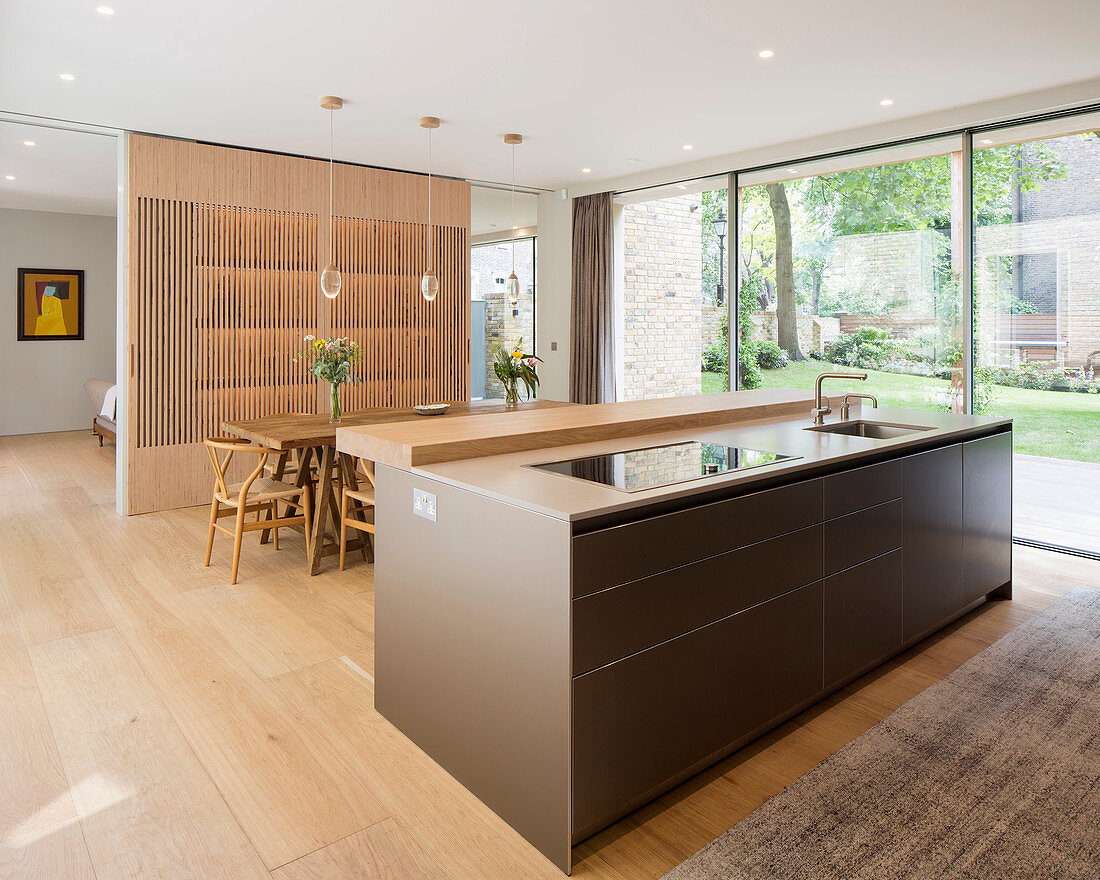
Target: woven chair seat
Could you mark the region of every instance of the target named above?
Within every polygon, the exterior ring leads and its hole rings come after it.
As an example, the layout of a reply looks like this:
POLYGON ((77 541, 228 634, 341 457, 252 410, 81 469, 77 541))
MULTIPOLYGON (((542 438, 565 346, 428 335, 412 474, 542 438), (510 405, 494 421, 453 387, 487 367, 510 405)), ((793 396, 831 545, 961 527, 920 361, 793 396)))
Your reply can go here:
MULTIPOLYGON (((246 502, 251 503, 296 497, 304 491, 302 487, 264 476, 254 480, 248 491, 246 502)), ((240 492, 244 482, 238 482, 227 486, 227 494, 216 492, 216 496, 220 502, 229 506, 237 506, 240 492)))

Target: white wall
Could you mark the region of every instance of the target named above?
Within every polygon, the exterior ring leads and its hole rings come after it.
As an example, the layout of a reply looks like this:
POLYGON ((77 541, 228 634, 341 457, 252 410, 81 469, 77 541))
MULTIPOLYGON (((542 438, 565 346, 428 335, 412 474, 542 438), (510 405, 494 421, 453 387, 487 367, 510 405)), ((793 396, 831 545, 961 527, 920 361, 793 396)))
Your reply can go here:
POLYGON ((569 400, 569 348, 572 218, 572 201, 561 199, 558 191, 540 194, 538 198, 538 225, 536 323, 537 350, 544 363, 540 367, 540 396, 551 399, 569 400), (557 351, 551 350, 551 343, 557 343, 557 351))
POLYGON ((93 412, 81 385, 89 378, 115 379, 116 219, 111 217, 0 209, 0 406, 0 435, 20 434, 90 428, 93 412), (83 269, 85 273, 85 340, 17 341, 17 268, 83 269))
POLYGON ((538 309, 537 320, 540 355, 547 359, 542 369, 542 395, 551 398, 568 399, 568 362, 571 276, 572 198, 590 193, 634 189, 797 160, 832 152, 1004 121, 1028 115, 1083 106, 1095 102, 1100 94, 1100 79, 948 110, 933 114, 899 119, 879 125, 819 136, 738 153, 732 153, 618 178, 590 181, 569 189, 569 199, 562 201, 558 190, 539 196, 538 309), (558 351, 550 352, 549 341, 558 341, 558 351))

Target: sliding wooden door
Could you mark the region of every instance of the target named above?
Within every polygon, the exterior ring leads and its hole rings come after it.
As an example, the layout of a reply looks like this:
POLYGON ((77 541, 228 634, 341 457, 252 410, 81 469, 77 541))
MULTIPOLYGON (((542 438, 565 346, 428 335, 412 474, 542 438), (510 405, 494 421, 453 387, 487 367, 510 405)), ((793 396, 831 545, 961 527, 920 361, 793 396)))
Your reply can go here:
POLYGON ((294 358, 306 335, 348 335, 365 345, 364 383, 347 394, 346 409, 467 398, 469 369, 469 185, 444 179, 433 185, 433 223, 441 288, 435 303, 423 302, 417 283, 427 261, 426 179, 418 175, 341 165, 336 167, 334 255, 345 281, 340 297, 331 304, 321 294, 316 276, 328 253, 327 164, 316 161, 135 135, 130 146, 128 500, 130 514, 207 502, 211 484, 201 440, 221 433, 222 421, 281 412, 315 412, 323 409, 324 391, 294 358))

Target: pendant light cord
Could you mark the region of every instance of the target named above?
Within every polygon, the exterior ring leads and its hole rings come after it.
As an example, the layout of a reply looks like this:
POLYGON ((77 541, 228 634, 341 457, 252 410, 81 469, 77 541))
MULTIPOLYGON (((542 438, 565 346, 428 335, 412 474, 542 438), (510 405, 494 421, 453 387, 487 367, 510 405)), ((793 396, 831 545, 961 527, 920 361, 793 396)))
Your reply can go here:
POLYGON ((329 194, 330 208, 330 236, 329 240, 330 250, 330 257, 329 264, 333 266, 333 258, 334 246, 333 239, 334 221, 333 198, 333 137, 334 111, 330 108, 330 146, 329 175, 330 190, 329 194))
POLYGON ((431 217, 432 160, 432 128, 428 127, 428 206, 427 210, 428 222, 428 247, 429 267, 434 273, 434 236, 432 232, 431 217))
POLYGON ((512 274, 515 275, 515 239, 516 233, 515 210, 515 144, 512 144, 512 158, 511 178, 512 176, 511 197, 512 227, 511 237, 512 239, 512 274))

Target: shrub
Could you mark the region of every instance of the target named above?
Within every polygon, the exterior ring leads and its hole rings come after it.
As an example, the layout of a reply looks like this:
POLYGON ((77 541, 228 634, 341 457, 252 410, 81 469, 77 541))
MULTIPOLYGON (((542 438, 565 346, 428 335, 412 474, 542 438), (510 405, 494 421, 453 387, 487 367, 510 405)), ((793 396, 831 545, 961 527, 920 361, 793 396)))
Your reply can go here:
POLYGON ((750 350, 750 346, 746 344, 740 348, 739 358, 741 389, 754 389, 762 386, 762 378, 759 366, 754 352, 750 350))
POLYGON ((775 342, 768 340, 761 340, 751 343, 754 349, 755 359, 758 366, 763 369, 778 369, 785 368, 789 363, 789 358, 786 352, 775 342))
POLYGON ((842 365, 864 369, 881 369, 889 359, 905 358, 906 351, 904 346, 894 339, 889 331, 871 327, 862 327, 852 334, 843 334, 836 340, 826 345, 824 353, 827 360, 842 365))
POLYGON ((729 362, 729 329, 727 316, 723 314, 718 339, 711 345, 704 349, 702 355, 702 371, 709 372, 726 373, 729 362))

